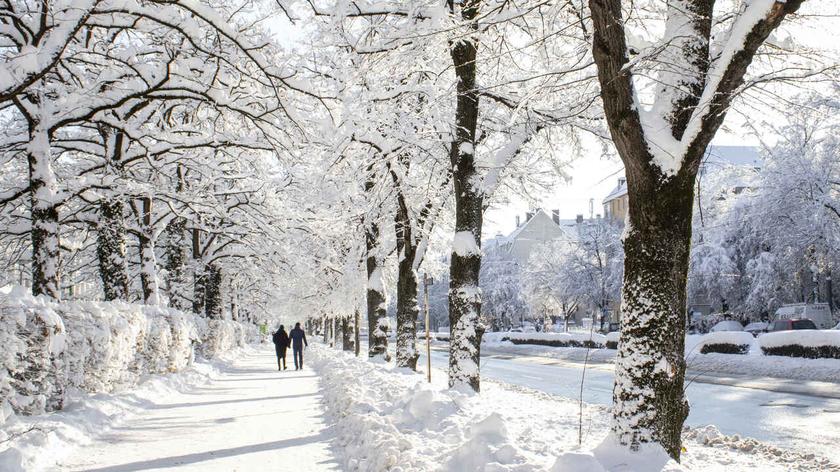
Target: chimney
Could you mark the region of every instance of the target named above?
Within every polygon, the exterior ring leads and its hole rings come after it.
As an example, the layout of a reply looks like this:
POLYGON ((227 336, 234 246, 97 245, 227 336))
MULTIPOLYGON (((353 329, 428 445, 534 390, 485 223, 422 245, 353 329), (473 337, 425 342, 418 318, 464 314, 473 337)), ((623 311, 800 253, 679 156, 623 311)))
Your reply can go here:
POLYGON ((519 228, 521 224, 520 216, 518 215, 516 215, 516 228, 519 228))
POLYGON ((552 218, 556 225, 557 223, 558 227, 560 224, 559 209, 556 209, 552 210, 552 218))
POLYGON ((583 220, 584 218, 582 214, 577 214, 576 217, 576 223, 579 224, 583 223, 583 220))
POLYGON ((534 215, 534 213, 532 212, 526 212, 526 224, 534 215))

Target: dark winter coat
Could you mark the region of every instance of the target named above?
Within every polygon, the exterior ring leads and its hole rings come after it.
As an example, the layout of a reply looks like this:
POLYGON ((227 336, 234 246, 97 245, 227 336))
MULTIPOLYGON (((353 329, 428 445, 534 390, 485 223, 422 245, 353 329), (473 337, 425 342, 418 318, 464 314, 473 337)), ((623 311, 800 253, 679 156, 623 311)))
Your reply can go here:
POLYGON ((290 331, 289 336, 291 340, 294 349, 301 349, 305 345, 309 346, 306 339, 305 332, 300 328, 295 328, 290 331))
POLYGON ((283 351, 287 349, 290 345, 290 339, 285 330, 279 330, 273 334, 272 339, 275 346, 276 350, 283 351))

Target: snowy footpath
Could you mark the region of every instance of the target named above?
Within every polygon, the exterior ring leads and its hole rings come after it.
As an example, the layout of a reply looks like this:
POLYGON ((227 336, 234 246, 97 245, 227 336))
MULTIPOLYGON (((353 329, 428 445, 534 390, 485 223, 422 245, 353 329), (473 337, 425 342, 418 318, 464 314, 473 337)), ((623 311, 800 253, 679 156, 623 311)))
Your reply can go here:
POLYGON ((237 471, 272 470, 321 471, 340 470, 331 452, 332 431, 323 420, 324 414, 318 378, 311 369, 277 371, 273 349, 265 346, 246 351, 229 362, 198 365, 200 371, 173 387, 172 382, 182 375, 163 376, 141 385, 137 391, 107 396, 97 403, 95 398, 70 407, 68 411, 40 417, 42 427, 57 428, 56 432, 77 445, 52 440, 53 446, 60 444, 62 448, 50 447, 47 441, 21 445, 22 453, 31 456, 61 454, 63 458, 48 465, 41 460, 23 465, 25 470, 96 471, 143 471, 166 470, 237 471), (72 424, 74 416, 83 422, 88 421, 85 434, 60 425, 64 420, 72 424), (73 431, 78 441, 72 441, 73 431))

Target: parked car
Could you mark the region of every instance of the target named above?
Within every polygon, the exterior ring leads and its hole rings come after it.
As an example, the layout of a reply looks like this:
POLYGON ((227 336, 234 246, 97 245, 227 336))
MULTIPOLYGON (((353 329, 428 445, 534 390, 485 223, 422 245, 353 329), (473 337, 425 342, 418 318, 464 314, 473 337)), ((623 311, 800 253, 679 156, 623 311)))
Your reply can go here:
POLYGON ((773 321, 790 320, 798 320, 805 319, 810 320, 816 325, 817 329, 828 329, 835 325, 831 312, 827 303, 814 303, 810 304, 802 303, 792 304, 784 305, 776 311, 773 321))
POLYGON ((744 331, 744 327, 740 322, 733 320, 725 320, 718 323, 711 328, 710 332, 739 331, 744 331))
POLYGON ((766 333, 770 327, 769 323, 765 322, 751 322, 744 327, 744 331, 751 333, 755 337, 762 333, 766 333))
POLYGON ((785 319, 779 320, 773 322, 768 331, 773 332, 795 330, 814 330, 818 329, 815 323, 809 319, 785 319))

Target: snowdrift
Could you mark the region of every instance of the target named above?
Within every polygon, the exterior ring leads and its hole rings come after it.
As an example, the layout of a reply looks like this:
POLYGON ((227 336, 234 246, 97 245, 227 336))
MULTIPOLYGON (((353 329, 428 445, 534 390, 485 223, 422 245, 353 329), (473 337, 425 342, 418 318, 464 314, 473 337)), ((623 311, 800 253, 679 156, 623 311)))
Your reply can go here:
POLYGON ((7 295, 0 295, 0 388, 0 425, 12 414, 32 415, 62 409, 68 388, 89 392, 110 392, 117 388, 136 384, 141 377, 148 374, 176 372, 192 364, 197 349, 201 355, 212 357, 233 347, 243 345, 256 336, 256 328, 228 320, 208 320, 193 314, 163 307, 114 302, 75 301, 57 303, 42 297, 32 297, 19 287, 7 295))

